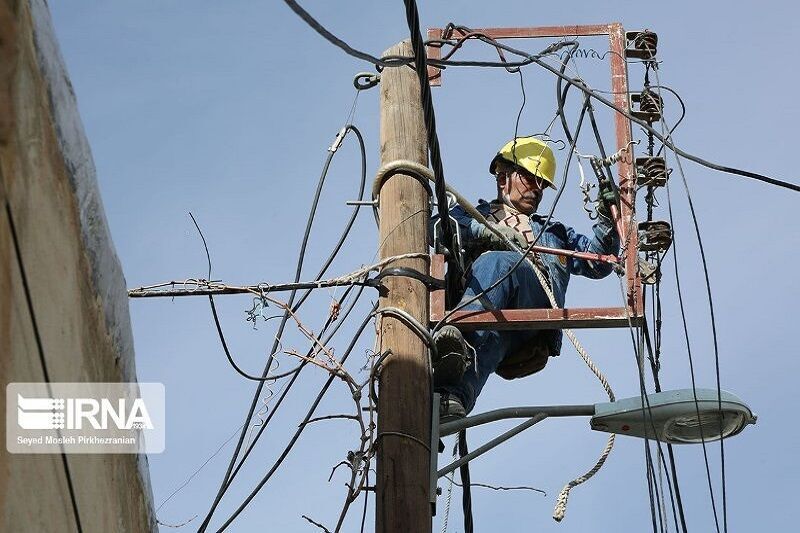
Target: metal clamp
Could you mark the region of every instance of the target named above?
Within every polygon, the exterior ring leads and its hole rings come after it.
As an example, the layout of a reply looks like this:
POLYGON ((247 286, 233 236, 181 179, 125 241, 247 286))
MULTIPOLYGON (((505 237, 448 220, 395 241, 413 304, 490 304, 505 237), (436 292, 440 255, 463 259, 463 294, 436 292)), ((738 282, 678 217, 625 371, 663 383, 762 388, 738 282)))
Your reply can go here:
POLYGON ((367 72, 362 72, 357 74, 354 78, 353 83, 354 87, 358 90, 365 90, 374 87, 379 83, 381 78, 380 74, 367 72))

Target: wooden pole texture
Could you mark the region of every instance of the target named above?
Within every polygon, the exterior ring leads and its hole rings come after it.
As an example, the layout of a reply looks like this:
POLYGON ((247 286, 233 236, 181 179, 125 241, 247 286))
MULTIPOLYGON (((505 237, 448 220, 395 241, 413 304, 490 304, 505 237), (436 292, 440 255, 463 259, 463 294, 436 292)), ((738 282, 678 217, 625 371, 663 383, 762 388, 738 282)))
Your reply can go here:
MULTIPOLYGON (((424 533, 432 531, 429 499, 430 453, 427 446, 430 441, 430 382, 427 344, 407 325, 394 317, 382 316, 378 333, 380 351, 392 350, 382 366, 379 378, 378 427, 376 498, 376 533, 424 533)), ((381 75, 380 90, 380 148, 382 165, 402 158, 427 165, 427 141, 421 105, 419 80, 413 68, 405 66, 384 69, 381 75)), ((429 218, 429 203, 426 191, 415 178, 399 173, 386 180, 380 194, 380 258, 415 252, 428 252, 427 229, 429 218)), ((408 277, 392 276, 383 279, 389 293, 380 299, 381 307, 395 307, 403 310, 427 327, 429 309, 428 288, 420 281, 408 277)), ((386 267, 403 266, 427 273, 429 261, 419 258, 394 262, 386 267)), ((404 41, 386 51, 385 55, 412 56, 412 49, 409 41, 404 41)))

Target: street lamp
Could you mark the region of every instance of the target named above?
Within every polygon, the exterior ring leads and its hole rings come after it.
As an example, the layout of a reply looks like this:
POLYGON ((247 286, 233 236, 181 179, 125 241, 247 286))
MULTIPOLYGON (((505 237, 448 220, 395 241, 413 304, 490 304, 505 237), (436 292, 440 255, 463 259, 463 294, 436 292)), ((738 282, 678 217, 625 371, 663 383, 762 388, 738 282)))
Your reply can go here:
MULTIPOLYGON (((744 402, 729 392, 710 389, 681 389, 650 394, 600 404, 521 407, 499 409, 457 420, 440 423, 437 408, 433 409, 431 440, 431 474, 432 504, 435 500, 436 480, 545 419, 555 417, 590 416, 592 429, 617 434, 652 439, 675 444, 688 444, 714 441, 736 435, 748 425, 756 423, 756 417, 744 402), (464 456, 437 471, 439 439, 466 429, 501 420, 514 418, 526 420, 464 456)), ((433 405, 439 406, 439 396, 435 393, 433 405)))
POLYGON ((716 389, 681 389, 650 394, 643 398, 637 397, 595 405, 595 413, 590 423, 593 430, 653 439, 672 444, 689 444, 714 441, 735 435, 742 431, 746 425, 756 423, 756 417, 745 403, 733 394, 722 390, 718 396, 716 389))

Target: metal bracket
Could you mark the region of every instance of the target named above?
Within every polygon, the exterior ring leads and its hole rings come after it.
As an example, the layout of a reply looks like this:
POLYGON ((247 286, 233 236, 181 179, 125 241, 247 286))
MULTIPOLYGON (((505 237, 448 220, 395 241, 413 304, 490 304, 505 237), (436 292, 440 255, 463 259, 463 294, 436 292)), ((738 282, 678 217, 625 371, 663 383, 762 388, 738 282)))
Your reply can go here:
POLYGON ((403 267, 391 267, 382 270, 368 281, 375 283, 386 277, 395 276, 409 277, 420 281, 430 290, 445 289, 445 280, 436 278, 411 268, 403 267))
MULTIPOLYGON (((450 216, 448 211, 448 219, 454 229, 454 237, 456 242, 453 250, 449 250, 455 255, 463 273, 465 268, 464 259, 464 253, 462 245, 462 239, 460 227, 455 219, 450 216)), ((437 219, 434 223, 433 228, 434 243, 433 244, 434 249, 440 254, 438 244, 441 240, 441 234, 442 230, 441 225, 441 219, 437 219)))

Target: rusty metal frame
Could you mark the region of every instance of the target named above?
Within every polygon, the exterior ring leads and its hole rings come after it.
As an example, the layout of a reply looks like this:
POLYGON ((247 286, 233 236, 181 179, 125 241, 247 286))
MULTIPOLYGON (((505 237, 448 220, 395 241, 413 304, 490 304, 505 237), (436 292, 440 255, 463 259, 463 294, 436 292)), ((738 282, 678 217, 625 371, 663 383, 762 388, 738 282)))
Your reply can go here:
MULTIPOLYGON (((630 156, 618 161, 618 174, 621 203, 621 211, 617 225, 623 250, 627 251, 624 268, 627 282, 626 305, 621 307, 604 307, 549 309, 511 309, 492 311, 455 311, 446 321, 464 330, 487 329, 509 330, 520 329, 591 328, 625 327, 642 324, 644 314, 642 288, 638 273, 638 234, 634 221, 636 181, 632 150, 630 156)), ((580 37, 608 35, 610 43, 611 83, 615 106, 629 112, 627 65, 625 59, 626 37, 621 23, 596 25, 560 26, 517 28, 476 28, 471 31, 494 39, 580 37)), ((629 146, 632 137, 631 124, 623 114, 615 113, 615 125, 618 150, 629 146)), ((446 315, 444 290, 431 291, 430 307, 431 323, 440 322, 446 315)), ((443 278, 445 266, 442 255, 434 255, 431 265, 431 276, 443 278)), ((432 86, 438 86, 442 84, 441 68, 428 66, 429 79, 432 86)), ((443 28, 428 29, 428 39, 442 39, 443 28)), ((440 59, 442 48, 428 47, 427 54, 430 59, 440 59)))

